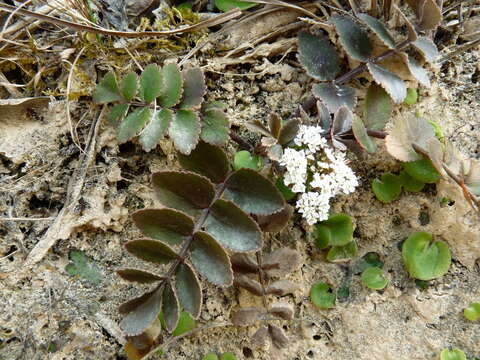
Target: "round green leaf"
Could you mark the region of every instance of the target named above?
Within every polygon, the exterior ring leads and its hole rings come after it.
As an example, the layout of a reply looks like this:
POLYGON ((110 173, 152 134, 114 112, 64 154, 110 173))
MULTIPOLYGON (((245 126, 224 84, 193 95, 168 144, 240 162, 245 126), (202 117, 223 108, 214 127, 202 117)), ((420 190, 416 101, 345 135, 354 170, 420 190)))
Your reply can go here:
POLYGON ((175 147, 180 153, 188 155, 196 146, 199 140, 200 133, 201 129, 200 120, 196 113, 191 110, 178 110, 175 115, 171 123, 169 130, 169 137, 173 140, 175 147))
POLYGON ((138 78, 136 73, 132 72, 130 72, 123 78, 120 84, 120 88, 123 96, 126 101, 131 101, 135 96, 137 92, 138 78))
POLYGON ((159 67, 155 64, 150 64, 145 68, 140 77, 140 98, 148 104, 154 100, 161 94, 163 86, 163 81, 161 72, 159 67))
POLYGON ((167 208, 160 209, 144 209, 136 211, 132 214, 132 218, 135 224, 145 236, 158 240, 160 240, 172 245, 177 245, 184 241, 187 237, 191 235, 194 227, 193 219, 181 212, 167 208))
POLYGON ((279 191, 271 181, 257 172, 251 169, 242 168, 236 171, 230 176, 226 182, 224 195, 227 199, 231 200, 247 213, 251 213, 259 215, 267 215, 281 211, 285 207, 285 202, 279 191))
POLYGON ((262 163, 263 162, 261 157, 257 155, 252 156, 249 151, 243 150, 239 151, 235 154, 234 159, 233 167, 236 171, 242 168, 248 168, 256 171, 260 170, 262 163))
POLYGON ((355 240, 354 240, 342 246, 332 246, 328 252, 326 257, 328 261, 333 262, 340 262, 349 260, 354 257, 355 257, 358 251, 358 246, 355 240))
POLYGON ((318 282, 311 287, 310 294, 310 298, 313 304, 318 307, 322 309, 328 309, 333 308, 335 304, 336 296, 331 290, 330 286, 323 282, 318 282))
POLYGON ((163 80, 164 86, 158 100, 160 105, 163 107, 169 108, 175 106, 180 101, 183 91, 183 79, 178 65, 172 63, 164 66, 161 70, 161 76, 163 80))
POLYGON ((465 353, 462 350, 456 349, 451 350, 447 349, 443 349, 440 355, 440 360, 467 360, 465 353))
POLYGON ((244 10, 248 9, 257 5, 256 3, 246 2, 247 1, 229 0, 215 0, 215 6, 220 10, 224 12, 226 12, 235 8, 240 8, 238 9, 244 10))
POLYGON ((402 182, 399 176, 394 175, 390 173, 386 173, 382 175, 381 180, 375 179, 372 183, 372 189, 375 195, 378 200, 385 203, 389 203, 396 199, 400 195, 402 186, 402 182))
POLYGON ((415 161, 402 163, 402 166, 404 169, 410 176, 418 181, 425 183, 435 183, 439 181, 440 175, 432 164, 430 160, 424 157, 423 159, 415 161))
POLYGON ((215 239, 205 232, 196 232, 194 235, 194 240, 190 248, 191 254, 191 261, 197 271, 202 275, 210 282, 216 285, 225 286, 230 286, 233 281, 233 273, 229 257, 223 248, 215 239))
POLYGON ((207 354, 201 359, 204 360, 218 360, 218 356, 214 353, 212 352, 207 354))
POLYGON ((405 190, 413 192, 418 192, 422 190, 424 188, 425 184, 424 182, 419 181, 416 179, 410 176, 406 171, 402 171, 399 175, 402 185, 403 186, 405 190))
POLYGON ((468 307, 464 309, 464 317, 468 320, 472 321, 476 321, 480 320, 480 303, 478 302, 474 303, 471 303, 468 307))
POLYGON ((100 82, 97 86, 92 96, 94 101, 99 104, 109 103, 110 102, 121 101, 122 99, 115 75, 113 72, 108 72, 100 82))
POLYGON ((235 360, 237 359, 235 355, 231 352, 226 352, 221 355, 220 360, 235 360))
POLYGON ((378 253, 374 252, 369 252, 363 256, 354 268, 354 273, 357 274, 361 273, 366 269, 372 267, 382 268, 384 264, 380 259, 380 257, 378 253))
POLYGON ((432 235, 425 232, 416 232, 409 237, 403 244, 402 249, 402 256, 407 270, 412 278, 423 280, 431 280, 442 276, 447 273, 451 263, 451 254, 447 244, 441 241, 432 242, 432 235))
POLYGON ((147 122, 151 119, 152 115, 152 111, 147 107, 140 107, 142 108, 137 108, 134 112, 130 113, 120 124, 117 137, 119 142, 123 143, 131 139, 139 133, 144 127, 147 122))
POLYGON ((196 326, 196 322, 188 312, 184 311, 182 311, 179 318, 177 326, 173 332, 172 331, 172 336, 179 336, 183 334, 193 330, 196 326))
POLYGON ((316 239, 317 246, 321 249, 327 246, 342 246, 347 244, 352 241, 353 231, 353 225, 351 217, 346 214, 341 213, 330 215, 328 220, 319 223, 315 225, 314 235, 316 239))
POLYGON ((338 54, 326 36, 316 36, 304 31, 301 31, 298 36, 298 58, 300 62, 305 68, 308 74, 312 77, 318 80, 333 80, 340 70, 338 54))
POLYGON ((211 206, 211 213, 207 218, 205 224, 206 231, 225 247, 236 252, 245 252, 256 251, 261 248, 262 242, 261 232, 257 223, 240 208, 232 202, 219 199, 211 206))
POLYGON ((361 279, 363 284, 369 288, 375 290, 380 290, 386 287, 388 280, 383 271, 383 270, 377 267, 369 267, 362 272, 361 279))

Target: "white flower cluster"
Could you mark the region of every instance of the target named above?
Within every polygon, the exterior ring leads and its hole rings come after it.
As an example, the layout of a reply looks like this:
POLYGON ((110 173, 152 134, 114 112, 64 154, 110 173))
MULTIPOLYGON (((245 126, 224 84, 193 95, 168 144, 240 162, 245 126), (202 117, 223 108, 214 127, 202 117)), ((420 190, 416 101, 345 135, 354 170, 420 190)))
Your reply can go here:
POLYGON ((302 125, 294 141, 300 149, 296 150, 291 148, 286 149, 279 163, 287 168, 284 178, 285 185, 290 186, 293 192, 302 193, 296 203, 296 207, 309 225, 328 219, 330 204, 330 199, 338 194, 351 194, 358 185, 358 179, 346 163, 345 154, 338 150, 331 148, 322 134, 322 128, 318 126, 310 126, 302 125))

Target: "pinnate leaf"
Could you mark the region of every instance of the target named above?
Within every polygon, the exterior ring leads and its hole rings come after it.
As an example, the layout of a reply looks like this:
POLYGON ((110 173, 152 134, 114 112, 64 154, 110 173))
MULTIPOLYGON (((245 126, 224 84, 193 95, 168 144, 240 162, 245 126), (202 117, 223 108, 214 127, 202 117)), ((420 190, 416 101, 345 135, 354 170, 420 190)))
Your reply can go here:
POLYGON ((412 145, 415 144, 423 148, 428 148, 428 143, 429 139, 434 138, 435 134, 434 129, 427 121, 422 118, 418 118, 414 116, 409 116, 411 117, 397 119, 392 130, 386 138, 385 142, 387 150, 391 155, 399 160, 407 162, 412 161, 421 160, 423 157, 415 151, 412 145))
POLYGON ((358 14, 358 17, 377 35, 388 48, 393 49, 396 47, 395 42, 392 36, 387 29, 384 24, 377 19, 367 14, 358 14))
POLYGON ((447 273, 451 263, 451 255, 448 246, 445 242, 439 241, 432 242, 432 235, 425 232, 416 232, 409 237, 403 244, 402 249, 402 256, 407 270, 412 278, 423 280, 431 280, 442 276, 447 273))
POLYGON ((284 208, 279 212, 270 215, 262 216, 257 216, 257 222, 262 230, 262 231, 267 232, 275 233, 279 232, 284 229, 288 222, 292 216, 294 211, 293 207, 288 204, 286 204, 284 208))
POLYGON ((305 68, 308 74, 312 77, 318 80, 333 80, 340 70, 338 54, 328 39, 328 38, 322 35, 316 36, 303 31, 298 34, 299 52, 298 58, 300 62, 305 68))
POLYGON ((269 334, 271 338, 273 345, 279 349, 285 348, 288 344, 289 341, 283 330, 275 325, 269 324, 268 326, 269 334))
POLYGON ((294 312, 293 308, 290 304, 283 302, 278 302, 272 304, 269 310, 269 313, 273 314, 275 316, 285 320, 292 320, 293 318, 294 312))
POLYGON ((262 244, 262 239, 260 230, 257 224, 240 208, 232 202, 219 199, 211 206, 211 215, 206 219, 205 227, 206 231, 212 236, 221 244, 231 250, 237 252, 248 252, 258 250, 262 244))
POLYGON ((224 145, 229 138, 229 123, 228 119, 226 115, 222 110, 213 108, 202 112, 202 127, 200 136, 202 140, 208 143, 215 145, 224 145))
POLYGON ((126 114, 129 108, 129 104, 116 104, 118 105, 114 105, 110 111, 110 112, 107 117, 110 124, 116 126, 120 120, 122 120, 126 114))
POLYGON ((191 110, 178 110, 175 115, 171 123, 169 130, 169 136, 173 141, 176 149, 180 152, 187 155, 195 148, 198 142, 201 129, 200 120, 196 113, 191 110))
POLYGON ((285 207, 285 202, 281 194, 272 182, 254 170, 243 168, 234 172, 227 180, 224 195, 227 199, 231 200, 246 212, 261 215, 267 215, 281 211, 285 207))
POLYGON ((422 85, 428 88, 431 86, 430 80, 427 72, 414 57, 406 55, 405 54, 406 62, 410 72, 417 81, 422 85))
POLYGON ((130 72, 123 78, 120 84, 121 93, 126 101, 131 101, 135 96, 137 92, 138 82, 138 77, 136 73, 132 72, 130 72))
POLYGON ((172 120, 173 116, 173 112, 168 109, 160 109, 153 117, 149 123, 141 134, 139 140, 142 145, 142 148, 147 152, 155 148, 163 138, 172 120))
POLYGON ((97 86, 92 96, 94 101, 99 104, 109 103, 110 102, 121 101, 122 99, 118 86, 117 81, 113 72, 108 72, 100 82, 97 86))
POLYGON ((180 312, 178 299, 174 289, 169 281, 167 281, 164 288, 163 295, 163 299, 162 310, 164 318, 167 331, 171 333, 176 327, 178 323, 180 312))
POLYGON ((132 218, 135 224, 145 236, 158 240, 163 241, 171 245, 176 245, 182 243, 190 234, 191 236, 194 226, 193 219, 181 212, 167 208, 160 209, 145 209, 136 211, 132 214, 132 218))
POLYGON ((229 163, 226 155, 224 151, 218 147, 204 142, 200 141, 194 150, 188 155, 179 154, 179 160, 181 165, 186 169, 207 177, 214 183, 219 183, 224 181, 229 171, 229 163))
POLYGON ((237 326, 248 326, 252 325, 261 319, 265 313, 264 309, 257 307, 246 307, 242 308, 233 314, 232 319, 232 323, 237 326))
POLYGON ((153 188, 160 203, 167 207, 171 207, 189 213, 195 213, 195 210, 209 207, 214 197, 215 191, 212 183, 206 178, 197 174, 188 172, 166 171, 162 171, 153 174, 152 177, 153 188))
POLYGON ((393 73, 386 69, 378 65, 372 63, 368 63, 367 66, 370 73, 376 82, 382 86, 387 92, 395 103, 402 103, 406 95, 406 86, 403 80, 393 73))
POLYGON ((121 321, 120 326, 127 336, 133 336, 138 335, 146 329, 157 319, 162 303, 162 288, 158 288, 145 294, 138 298, 129 301, 123 304, 119 309, 120 312, 127 315, 121 321))
POLYGON ((203 101, 203 97, 206 91, 205 79, 202 70, 199 68, 192 68, 182 71, 183 83, 184 88, 183 90, 182 99, 180 103, 180 108, 185 109, 189 109, 194 108, 200 106, 203 101))
POLYGON ((384 89, 379 85, 373 82, 368 88, 365 100, 364 118, 364 122, 367 128, 371 130, 382 131, 390 117, 392 112, 392 102, 390 97, 384 89))
POLYGON ((335 15, 331 18, 340 38, 340 41, 349 56, 356 60, 367 62, 372 54, 373 46, 366 31, 354 20, 351 17, 343 15, 335 15))
POLYGON ((210 282, 216 285, 225 286, 231 286, 233 279, 233 274, 229 257, 220 244, 210 235, 204 232, 196 232, 194 235, 194 240, 190 248, 191 252, 191 261, 197 271, 202 275, 210 282))
POLYGON ((231 256, 231 258, 232 266, 235 272, 244 273, 257 273, 259 269, 258 263, 252 257, 247 254, 241 253, 237 253, 231 256))
POLYGON ((128 269, 123 269, 117 270, 117 274, 124 279, 128 281, 140 283, 144 284, 156 282, 164 279, 164 277, 145 271, 144 270, 127 268, 128 269))
POLYGON ((402 186, 402 182, 400 178, 396 175, 390 173, 386 173, 382 175, 381 180, 375 179, 372 183, 372 189, 375 195, 378 200, 385 203, 389 203, 396 199, 400 195, 402 186))
POLYGON ((191 314, 194 319, 199 318, 202 302, 202 292, 200 284, 196 275, 190 265, 183 263, 178 266, 176 272, 176 279, 175 283, 177 296, 182 307, 191 314))
POLYGON ((148 104, 154 100, 161 94, 163 86, 163 81, 161 71, 159 67, 155 64, 150 64, 145 68, 140 77, 140 98, 148 104))
POLYGON ((251 293, 257 296, 261 296, 264 294, 262 285, 256 280, 253 279, 243 274, 236 274, 234 280, 234 285, 245 289, 251 293))
POLYGON ((348 244, 352 240, 353 232, 353 225, 351 217, 346 214, 339 213, 330 215, 329 219, 321 222, 315 225, 315 229, 314 236, 316 240, 317 247, 321 249, 327 246, 342 246, 348 244))
POLYGON ((142 107, 137 109, 133 112, 128 115, 120 124, 117 137, 119 142, 123 143, 131 139, 139 133, 143 128, 147 122, 151 119, 152 115, 152 111, 147 107, 142 107))
POLYGON ((313 86, 312 91, 317 98, 322 101, 331 113, 335 113, 341 106, 345 106, 352 110, 356 103, 355 91, 352 87, 345 85, 338 85, 331 83, 321 83, 313 86))
POLYGON ((166 64, 161 70, 161 76, 164 84, 161 95, 160 95, 158 100, 160 105, 163 107, 169 108, 175 106, 180 100, 182 95, 183 89, 183 79, 178 64, 166 64))
POLYGON ((300 265, 301 258, 299 252, 292 249, 288 248, 280 248, 265 255, 263 260, 262 267, 268 276, 273 277, 283 277, 289 274, 297 269, 300 265))
POLYGON ((174 250, 166 244, 162 242, 157 240, 145 239, 140 239, 138 240, 133 240, 126 243, 125 247, 128 252, 140 259, 154 263, 159 264, 165 264, 178 257, 174 250))
POLYGON ((279 115, 275 113, 271 113, 268 120, 269 128, 271 134, 274 138, 278 138, 280 130, 281 130, 282 126, 282 120, 279 115))
POLYGON ((292 294, 297 290, 299 289, 299 285, 289 280, 281 279, 283 280, 278 280, 273 282, 269 284, 265 290, 266 294, 272 294, 278 296, 283 296, 288 294, 292 294))
POLYGON ((422 54, 424 56, 425 60, 431 63, 435 62, 439 55, 439 52, 437 46, 429 39, 425 37, 419 37, 414 43, 413 41, 413 46, 419 50, 422 54))

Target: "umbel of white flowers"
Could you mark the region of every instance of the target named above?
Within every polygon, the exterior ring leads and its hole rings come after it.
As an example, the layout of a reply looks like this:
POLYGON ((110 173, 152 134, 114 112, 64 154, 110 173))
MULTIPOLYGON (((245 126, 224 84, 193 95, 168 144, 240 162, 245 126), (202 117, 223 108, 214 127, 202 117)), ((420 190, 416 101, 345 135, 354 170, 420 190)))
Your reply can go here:
POLYGON ((322 135, 322 128, 318 126, 312 126, 302 125, 294 141, 298 149, 286 148, 279 163, 287 168, 284 177, 284 184, 289 186, 293 192, 301 193, 296 203, 296 208, 309 225, 329 219, 330 199, 339 194, 351 194, 358 185, 358 180, 354 173, 346 163, 345 153, 329 146, 326 139, 322 135))

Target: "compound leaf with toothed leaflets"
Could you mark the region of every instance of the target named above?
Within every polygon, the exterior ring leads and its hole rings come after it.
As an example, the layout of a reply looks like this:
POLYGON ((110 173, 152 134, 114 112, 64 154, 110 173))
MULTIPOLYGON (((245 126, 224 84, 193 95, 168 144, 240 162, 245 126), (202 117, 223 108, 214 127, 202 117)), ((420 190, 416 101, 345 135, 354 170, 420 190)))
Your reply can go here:
POLYGON ((375 144, 368 134, 365 126, 362 121, 358 116, 354 116, 352 126, 353 133, 357 141, 362 147, 365 150, 369 153, 374 153, 376 150, 376 146, 375 144))
POLYGON ((123 119, 126 114, 128 109, 129 109, 129 104, 117 104, 112 107, 107 117, 110 124, 113 125, 117 125, 119 121, 123 119))
POLYGON ((123 269, 117 270, 117 274, 125 280, 129 281, 134 282, 145 284, 156 282, 165 279, 164 277, 142 270, 138 269, 127 268, 123 269))
POLYGON ((279 318, 286 320, 292 320, 294 315, 294 311, 293 307, 289 304, 284 302, 278 302, 274 303, 270 306, 269 313, 279 318))
POLYGON ((173 112, 168 109, 160 109, 153 117, 149 123, 141 134, 139 140, 142 145, 142 148, 147 152, 151 150, 156 147, 163 138, 172 120, 173 116, 173 112))
POLYGON ((355 91, 352 87, 345 85, 336 85, 332 83, 321 83, 319 84, 315 84, 312 89, 313 94, 320 100, 323 102, 330 112, 331 113, 335 113, 343 104, 351 110, 353 109, 356 103, 355 91))
POLYGON ((127 101, 131 101, 135 96, 137 92, 138 84, 138 77, 136 73, 132 72, 130 72, 123 78, 120 84, 121 94, 122 92, 123 98, 127 101))
POLYGON ((368 63, 367 66, 370 73, 376 82, 382 86, 387 92, 395 103, 402 103, 406 96, 406 86, 403 80, 393 73, 386 69, 378 65, 372 63, 368 63))
POLYGON ((430 80, 428 76, 428 73, 420 64, 414 57, 406 55, 406 61, 410 72, 419 83, 428 88, 431 86, 430 80))
POLYGON ((232 202, 219 199, 211 206, 211 214, 205 221, 205 231, 215 238, 220 244, 229 249, 236 252, 245 252, 256 251, 261 248, 262 242, 261 232, 257 224, 240 208, 232 202))
POLYGON ((174 143, 175 147, 180 153, 188 155, 196 146, 199 140, 201 129, 200 119, 194 111, 190 110, 178 110, 172 120, 169 129, 169 135, 174 143))
POLYGON ((429 39, 425 37, 420 37, 415 41, 413 42, 413 46, 419 50, 427 62, 431 63, 435 62, 439 55, 439 52, 437 46, 429 39))
POLYGON ((183 79, 178 64, 166 64, 161 70, 162 77, 164 85, 161 93, 158 99, 159 104, 163 107, 169 108, 177 105, 181 98, 183 90, 183 79))
POLYGON ((188 214, 195 214, 197 210, 207 208, 212 202, 215 193, 213 185, 208 179, 200 175, 188 172, 168 171, 163 171, 152 174, 152 182, 157 198, 164 206, 171 207, 178 210, 186 212, 188 214))
POLYGON ((416 232, 409 237, 403 244, 402 249, 402 255, 406 269, 412 278, 423 280, 431 280, 442 276, 448 272, 451 262, 451 254, 447 244, 441 241, 436 241, 432 242, 432 236, 430 233, 422 232, 416 232))
POLYGON ((318 80, 333 80, 340 70, 339 57, 335 49, 332 45, 328 38, 322 35, 318 37, 307 32, 301 31, 298 36, 299 51, 298 58, 300 62, 305 68, 308 74, 312 77, 318 80))
POLYGON ((284 280, 278 280, 271 283, 267 286, 265 290, 266 294, 273 294, 277 296, 283 296, 289 294, 293 294, 299 287, 299 285, 288 280, 282 279, 284 280))
POLYGON ((116 78, 113 72, 108 72, 100 82, 97 86, 92 96, 94 101, 99 104, 109 103, 110 102, 121 101, 122 99, 116 78))
POLYGON ((356 60, 367 62, 372 54, 373 46, 369 38, 367 33, 354 19, 349 16, 339 15, 333 15, 331 18, 340 38, 340 42, 349 56, 356 60))
POLYGON ((132 214, 132 218, 135 224, 145 236, 154 239, 164 241, 171 245, 177 245, 183 242, 187 237, 191 235, 194 227, 193 219, 182 212, 167 208, 163 208, 159 209, 144 209, 136 211, 132 214))
POLYGON ((120 326, 128 337, 138 335, 146 329, 157 319, 162 303, 162 288, 158 288, 130 301, 121 305, 119 309, 120 312, 127 315, 120 321, 120 326))
POLYGON ((214 108, 202 111, 202 127, 200 137, 202 140, 210 144, 220 146, 225 144, 229 138, 229 123, 228 119, 226 115, 223 111, 219 109, 214 108))
POLYGON ((149 239, 140 239, 138 240, 133 240, 125 243, 125 247, 128 252, 133 255, 140 259, 150 262, 158 264, 167 264, 172 260, 177 258, 178 256, 174 250, 169 246, 161 241, 149 239))
POLYGON ((200 106, 203 101, 203 97, 206 91, 205 78, 203 72, 200 68, 190 68, 182 71, 183 83, 183 91, 182 98, 179 105, 181 109, 189 109, 194 108, 200 106))
POLYGON ((163 80, 162 76, 161 71, 158 65, 154 64, 150 64, 145 68, 140 77, 140 95, 141 99, 147 103, 149 103, 153 101, 161 94, 163 86, 163 80))
POLYGON ((142 107, 137 109, 133 112, 128 115, 120 124, 118 128, 118 132, 117 137, 119 142, 123 143, 131 139, 139 133, 143 129, 145 125, 152 117, 152 110, 147 107, 142 107))
POLYGON ((223 150, 216 146, 200 141, 194 150, 188 155, 178 154, 180 164, 184 168, 209 178, 212 182, 217 183, 224 181, 229 171, 230 166, 226 155, 223 150))
POLYGON ((426 149, 430 139, 435 137, 435 132, 433 127, 425 119, 412 116, 396 119, 392 131, 390 131, 385 140, 385 144, 388 152, 395 158, 401 161, 409 162, 423 159, 423 156, 419 154, 414 150, 413 145, 414 144, 426 149))
POLYGON ((358 17, 377 35, 388 48, 393 49, 396 47, 395 42, 392 36, 387 29, 384 24, 377 19, 367 14, 358 14, 358 17))
POLYGON ((202 290, 198 278, 190 265, 183 263, 178 266, 176 272, 176 279, 175 283, 177 295, 181 306, 192 315, 192 317, 196 319, 200 314, 202 302, 202 290))
POLYGON ((364 119, 365 126, 370 130, 381 131, 385 128, 385 125, 389 119, 393 110, 391 98, 381 86, 373 82, 368 88, 365 100, 364 119))
POLYGON ((281 194, 272 182, 257 172, 251 169, 243 168, 234 172, 227 180, 224 194, 225 198, 231 200, 247 213, 251 213, 259 215, 267 215, 281 211, 285 207, 285 202, 281 194))
POLYGON ((396 175, 390 173, 386 173, 381 176, 381 179, 374 179, 372 183, 372 189, 375 195, 378 200, 385 203, 389 203, 396 199, 400 195, 402 187, 402 182, 400 177, 396 175))
POLYGON ((170 281, 167 281, 164 286, 162 308, 163 315, 165 322, 166 330, 171 333, 176 327, 178 323, 180 312, 180 308, 178 299, 174 289, 170 281))
POLYGON ((210 235, 204 232, 196 232, 194 235, 194 240, 191 246, 191 254, 190 259, 196 270, 210 282, 216 285, 225 286, 231 286, 233 279, 233 273, 229 257, 221 245, 210 235))

